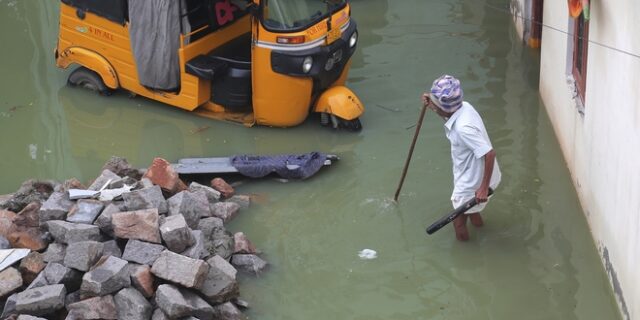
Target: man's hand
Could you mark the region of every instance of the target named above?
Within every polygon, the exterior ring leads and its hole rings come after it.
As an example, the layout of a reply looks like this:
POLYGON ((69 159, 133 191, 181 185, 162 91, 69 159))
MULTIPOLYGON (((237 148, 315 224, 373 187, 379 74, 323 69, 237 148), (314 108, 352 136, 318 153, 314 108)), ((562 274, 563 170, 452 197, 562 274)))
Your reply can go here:
POLYGON ((488 187, 483 187, 481 186, 478 190, 477 188, 475 195, 478 203, 483 203, 488 201, 488 197, 489 189, 488 187))
POLYGON ((428 93, 423 93, 422 97, 421 95, 421 99, 422 101, 424 106, 427 107, 431 104, 431 100, 428 93))

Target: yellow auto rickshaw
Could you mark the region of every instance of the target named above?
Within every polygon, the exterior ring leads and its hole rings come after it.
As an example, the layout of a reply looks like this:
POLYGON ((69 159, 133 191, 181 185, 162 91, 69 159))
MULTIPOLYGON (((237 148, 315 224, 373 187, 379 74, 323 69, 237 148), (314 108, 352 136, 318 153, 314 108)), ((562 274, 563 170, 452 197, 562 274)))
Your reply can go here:
POLYGON ((363 104, 353 92, 344 86, 358 39, 356 24, 351 17, 350 5, 344 0, 61 0, 59 35, 55 56, 59 68, 80 65, 69 75, 68 84, 95 90, 106 96, 120 87, 133 93, 211 118, 240 122, 248 126, 256 124, 280 127, 294 126, 303 122, 311 112, 319 112, 322 125, 353 130, 361 129, 359 118, 364 111, 363 104))

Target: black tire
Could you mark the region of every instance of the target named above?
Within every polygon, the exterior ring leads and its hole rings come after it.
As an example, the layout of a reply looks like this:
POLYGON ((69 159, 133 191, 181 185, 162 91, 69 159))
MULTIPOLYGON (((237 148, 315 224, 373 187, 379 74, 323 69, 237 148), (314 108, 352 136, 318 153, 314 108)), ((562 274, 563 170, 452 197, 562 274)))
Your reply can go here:
POLYGON ((362 128, 361 122, 360 122, 359 118, 358 118, 351 120, 346 120, 338 118, 339 126, 339 128, 342 128, 348 130, 346 131, 356 132, 360 131, 362 128))
POLYGON ((70 86, 74 86, 83 88, 98 92, 99 94, 107 96, 112 94, 113 90, 107 87, 100 76, 95 72, 85 67, 81 66, 73 71, 68 78, 68 83, 70 86))
POLYGON ((344 129, 353 132, 357 132, 361 130, 362 126, 359 118, 351 120, 346 120, 335 115, 331 114, 324 114, 327 116, 321 117, 321 124, 324 126, 330 126, 336 129, 344 129))

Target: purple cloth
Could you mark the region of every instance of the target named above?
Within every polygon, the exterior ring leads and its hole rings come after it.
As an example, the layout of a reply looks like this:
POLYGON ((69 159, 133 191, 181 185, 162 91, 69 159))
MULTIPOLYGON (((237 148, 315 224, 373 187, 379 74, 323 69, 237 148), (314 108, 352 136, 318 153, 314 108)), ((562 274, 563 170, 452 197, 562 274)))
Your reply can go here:
POLYGON ((272 173, 276 173, 283 178, 292 179, 305 179, 315 174, 324 164, 327 157, 324 153, 312 152, 307 154, 297 155, 258 156, 244 155, 236 156, 232 158, 232 165, 238 170, 240 174, 253 178, 260 178, 268 175, 272 173))

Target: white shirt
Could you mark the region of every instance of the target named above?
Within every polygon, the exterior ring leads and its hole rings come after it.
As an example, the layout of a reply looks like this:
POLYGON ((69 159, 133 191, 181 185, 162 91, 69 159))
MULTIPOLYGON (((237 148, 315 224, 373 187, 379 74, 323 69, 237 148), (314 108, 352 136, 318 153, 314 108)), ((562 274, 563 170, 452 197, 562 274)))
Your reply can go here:
MULTIPOLYGON (((445 133, 451 144, 451 154, 453 166, 454 186, 452 197, 470 197, 474 196, 482 181, 484 168, 484 156, 493 148, 483 122, 479 114, 468 102, 464 101, 461 108, 456 111, 445 123, 445 133)), ((496 158, 489 186, 493 189, 497 187, 501 179, 501 174, 496 158)))

